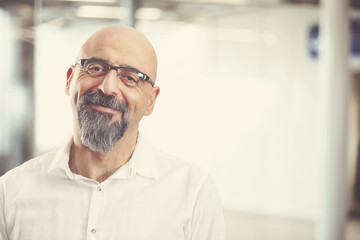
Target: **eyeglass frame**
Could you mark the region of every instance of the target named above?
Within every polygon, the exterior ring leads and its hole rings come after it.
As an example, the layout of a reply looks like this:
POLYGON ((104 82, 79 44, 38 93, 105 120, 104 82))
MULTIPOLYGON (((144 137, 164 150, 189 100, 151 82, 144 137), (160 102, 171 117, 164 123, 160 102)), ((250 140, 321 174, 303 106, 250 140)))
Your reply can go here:
POLYGON ((110 71, 111 70, 115 70, 117 73, 119 68, 120 69, 128 70, 143 74, 144 76, 144 80, 142 80, 140 79, 141 82, 145 82, 145 81, 151 84, 151 85, 153 88, 155 84, 153 80, 146 74, 136 69, 137 68, 122 66, 115 66, 108 63, 104 60, 102 59, 93 58, 89 59, 78 59, 75 64, 75 66, 78 65, 80 65, 83 69, 86 74, 92 77, 101 77, 107 75, 110 71), (97 76, 90 75, 85 69, 85 66, 82 64, 86 61, 99 62, 103 64, 107 65, 110 67, 108 71, 106 74, 97 76))

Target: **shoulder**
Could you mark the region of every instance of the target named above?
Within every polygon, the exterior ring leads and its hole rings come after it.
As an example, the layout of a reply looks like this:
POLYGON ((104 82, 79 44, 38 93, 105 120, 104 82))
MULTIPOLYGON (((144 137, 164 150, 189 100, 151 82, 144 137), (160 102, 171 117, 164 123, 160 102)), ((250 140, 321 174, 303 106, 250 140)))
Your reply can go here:
POLYGON ((206 178, 207 174, 205 170, 200 166, 188 160, 185 160, 174 155, 166 152, 155 147, 148 142, 145 138, 141 137, 138 142, 138 143, 131 160, 135 166, 137 173, 145 177, 148 177, 156 179, 162 179, 167 178, 175 180, 175 179, 179 179, 180 182, 189 181, 194 182, 198 182, 202 179, 206 178))
POLYGON ((197 185, 199 187, 209 180, 209 175, 205 168, 187 159, 186 160, 178 157, 172 154, 167 153, 157 149, 154 149, 154 162, 159 174, 159 176, 163 176, 174 175, 176 176, 184 182, 193 186, 197 185))
POLYGON ((205 175, 207 174, 203 167, 190 160, 192 159, 183 159, 176 156, 172 154, 167 153, 157 149, 154 150, 155 154, 154 155, 156 163, 165 170, 167 169, 170 170, 183 169, 187 171, 192 174, 199 175, 205 175))
POLYGON ((56 152, 57 151, 52 151, 37 157, 29 160, 18 166, 10 170, 2 176, 0 178, 2 183, 6 185, 9 184, 14 184, 18 182, 26 181, 29 177, 33 176, 37 176, 43 172, 47 172, 47 171, 56 152))

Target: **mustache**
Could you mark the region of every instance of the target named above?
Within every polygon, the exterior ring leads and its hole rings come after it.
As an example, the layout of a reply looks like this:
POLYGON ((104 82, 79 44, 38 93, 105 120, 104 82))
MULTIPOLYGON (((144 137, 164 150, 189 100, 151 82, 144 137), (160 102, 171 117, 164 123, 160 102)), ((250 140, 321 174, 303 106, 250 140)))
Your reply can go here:
POLYGON ((127 112, 128 108, 128 103, 125 101, 117 101, 114 95, 106 95, 102 92, 101 91, 95 92, 88 90, 90 91, 85 92, 82 97, 82 102, 85 104, 89 104, 98 105, 116 110, 117 110, 123 113, 127 112))

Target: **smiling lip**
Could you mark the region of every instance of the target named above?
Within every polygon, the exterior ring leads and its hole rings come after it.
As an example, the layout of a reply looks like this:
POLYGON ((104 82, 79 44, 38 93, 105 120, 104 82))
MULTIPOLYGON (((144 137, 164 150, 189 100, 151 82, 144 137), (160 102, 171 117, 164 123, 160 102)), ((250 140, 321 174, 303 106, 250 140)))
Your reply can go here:
POLYGON ((120 111, 110 108, 99 105, 89 104, 90 107, 96 110, 107 113, 116 113, 120 111))

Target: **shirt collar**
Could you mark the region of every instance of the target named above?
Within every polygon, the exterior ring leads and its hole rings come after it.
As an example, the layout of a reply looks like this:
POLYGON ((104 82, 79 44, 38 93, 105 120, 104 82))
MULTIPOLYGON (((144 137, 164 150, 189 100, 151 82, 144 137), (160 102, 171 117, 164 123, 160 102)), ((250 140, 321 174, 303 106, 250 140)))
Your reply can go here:
MULTIPOLYGON (((142 134, 139 134, 136 146, 134 151, 130 160, 115 172, 110 178, 115 179, 124 179, 129 178, 136 174, 146 178, 151 178, 156 179, 160 177, 159 167, 157 166, 156 157, 154 149, 150 146, 142 134)), ((72 173, 69 167, 69 158, 71 149, 73 142, 72 137, 66 144, 57 151, 51 164, 48 171, 49 173, 55 170, 62 170, 69 178, 74 179, 81 179, 82 177, 72 173)))
POLYGON ((69 167, 69 161, 70 151, 73 143, 73 139, 71 138, 65 145, 58 150, 57 151, 53 159, 48 171, 49 173, 53 171, 58 169, 62 170, 71 178, 75 177, 72 175, 74 175, 71 171, 69 167))
POLYGON ((143 135, 139 133, 136 146, 134 151, 129 161, 116 172, 113 174, 112 178, 117 179, 124 178, 125 173, 123 172, 127 171, 127 178, 131 177, 136 174, 146 178, 150 178, 157 179, 160 175, 158 168, 154 149, 151 147, 143 135))

